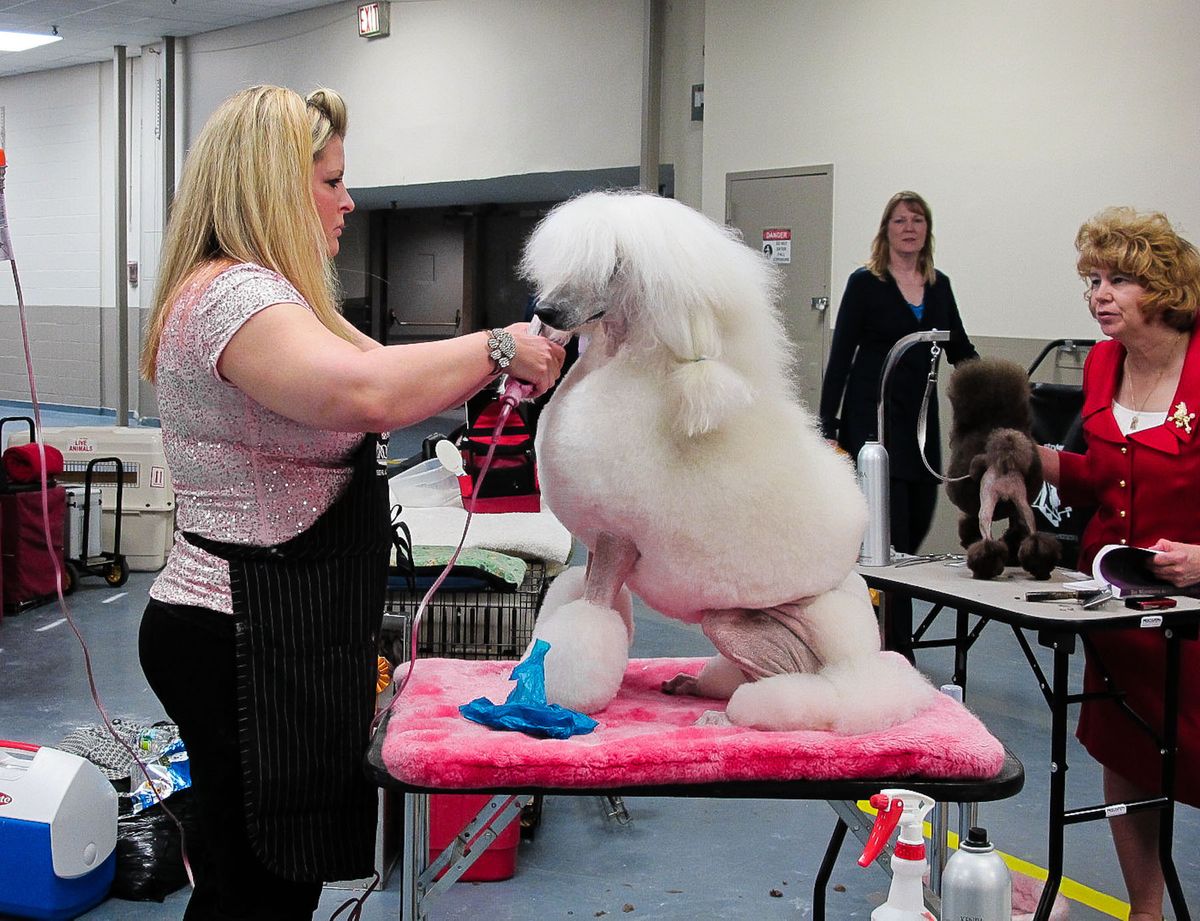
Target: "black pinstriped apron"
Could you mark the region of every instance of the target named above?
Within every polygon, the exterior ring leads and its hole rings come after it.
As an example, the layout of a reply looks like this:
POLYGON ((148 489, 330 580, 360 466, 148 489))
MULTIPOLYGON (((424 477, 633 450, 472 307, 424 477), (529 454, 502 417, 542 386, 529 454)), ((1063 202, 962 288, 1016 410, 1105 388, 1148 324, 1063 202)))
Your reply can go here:
POLYGON ((309 529, 285 543, 265 548, 221 543, 187 533, 186 540, 229 562, 236 635, 239 723, 247 831, 252 846, 266 867, 286 878, 313 881, 357 878, 372 875, 377 810, 376 787, 366 779, 363 764, 376 697, 377 643, 383 608, 390 543, 386 438, 368 434, 353 456, 353 476, 347 489, 309 529))

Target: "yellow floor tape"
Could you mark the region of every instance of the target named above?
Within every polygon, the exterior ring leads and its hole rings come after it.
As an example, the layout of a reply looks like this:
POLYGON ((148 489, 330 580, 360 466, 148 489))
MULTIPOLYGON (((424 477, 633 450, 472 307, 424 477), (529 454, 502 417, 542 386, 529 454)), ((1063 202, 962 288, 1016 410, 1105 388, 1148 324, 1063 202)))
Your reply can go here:
MULTIPOLYGON (((1099 891, 1064 876, 1060 884, 1060 892, 1066 898, 1122 921, 1127 921, 1130 910, 1129 904, 1115 897, 1099 891)), ((1048 878, 1048 871, 1034 864, 996 849, 1010 869, 1043 882, 1048 878)), ((874 816, 878 812, 866 800, 856 803, 861 812, 874 816)), ((952 831, 948 831, 948 841, 950 848, 957 850, 960 838, 952 831)), ((932 838, 932 829, 929 822, 924 822, 924 833, 927 838, 932 838)))

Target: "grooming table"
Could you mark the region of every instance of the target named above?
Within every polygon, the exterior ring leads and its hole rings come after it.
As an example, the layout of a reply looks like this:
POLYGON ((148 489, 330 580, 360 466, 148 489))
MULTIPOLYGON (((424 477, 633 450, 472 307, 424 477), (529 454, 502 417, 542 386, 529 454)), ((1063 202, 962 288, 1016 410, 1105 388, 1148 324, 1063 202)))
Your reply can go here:
POLYGON ((1062 879, 1065 826, 1135 810, 1156 809, 1161 811, 1159 851, 1168 893, 1178 921, 1189 921, 1190 917, 1172 855, 1175 769, 1180 641, 1197 639, 1200 618, 1200 600, 1178 596, 1176 608, 1151 612, 1134 612, 1115 599, 1088 611, 1075 602, 1025 602, 1025 592, 1057 588, 1079 575, 1056 570, 1049 581, 1033 581, 1020 570, 1009 569, 997 580, 975 580, 961 562, 914 557, 885 567, 857 567, 870 587, 932 603, 935 607, 913 633, 913 648, 954 647, 954 682, 966 691, 968 651, 990 620, 1009 625, 1036 679, 1051 712, 1048 851, 1048 876, 1034 921, 1046 921, 1062 879), (1103 804, 1068 810, 1066 804, 1067 707, 1085 699, 1084 693, 1070 694, 1068 660, 1090 632, 1120 628, 1161 629, 1166 640, 1167 664, 1164 676, 1164 727, 1161 740, 1163 795, 1136 802, 1103 804), (954 638, 924 639, 927 631, 945 607, 956 611, 954 638), (1034 654, 1026 634, 1035 633, 1038 643, 1053 650, 1052 676, 1048 681, 1034 654))
MULTIPOLYGON (((603 796, 621 795, 846 800, 864 799, 886 787, 907 787, 944 802, 987 802, 1015 795, 1024 783, 1023 767, 964 706, 943 695, 914 719, 881 732, 852 737, 812 731, 766 732, 736 727, 694 725, 704 711, 723 708, 723 702, 662 694, 660 684, 680 672, 699 673, 705 658, 631 660, 617 698, 597 718, 600 724, 593 733, 564 740, 538 740, 519 733, 495 731, 464 719, 456 708, 480 696, 502 703, 513 685, 507 678, 515 662, 422 659, 416 663, 412 678, 373 740, 367 760, 379 785, 404 792, 404 841, 401 921, 424 921, 427 897, 443 890, 520 811, 514 796, 528 794, 603 796), (492 793, 496 796, 447 851, 428 866, 427 795, 434 792, 492 793), (452 862, 456 864, 435 884, 432 878, 452 862), (464 844, 478 841, 466 854, 464 844)), ((849 825, 841 811, 814 886, 814 919, 823 920, 825 887, 849 825)))

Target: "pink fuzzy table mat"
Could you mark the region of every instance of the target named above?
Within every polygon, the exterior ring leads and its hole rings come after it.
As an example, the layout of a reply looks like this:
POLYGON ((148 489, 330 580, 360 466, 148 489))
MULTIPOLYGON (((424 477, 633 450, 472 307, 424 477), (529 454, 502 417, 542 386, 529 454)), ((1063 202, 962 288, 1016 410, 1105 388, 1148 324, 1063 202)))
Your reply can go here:
POLYGON ((564 740, 536 739, 520 733, 494 730, 464 719, 457 708, 480 696, 501 704, 514 684, 507 679, 514 662, 423 659, 416 662, 411 680, 391 711, 381 755, 390 776, 414 787, 458 789, 555 787, 588 789, 740 781, 838 780, 919 776, 930 779, 988 780, 997 775, 1006 760, 1003 747, 965 707, 942 694, 916 718, 883 731, 853 737, 818 731, 769 732, 735 727, 694 726, 696 719, 707 709, 723 709, 724 702, 666 695, 659 690, 662 681, 682 672, 698 673, 705 660, 698 658, 655 658, 630 661, 619 696, 597 717, 599 724, 593 733, 564 740))

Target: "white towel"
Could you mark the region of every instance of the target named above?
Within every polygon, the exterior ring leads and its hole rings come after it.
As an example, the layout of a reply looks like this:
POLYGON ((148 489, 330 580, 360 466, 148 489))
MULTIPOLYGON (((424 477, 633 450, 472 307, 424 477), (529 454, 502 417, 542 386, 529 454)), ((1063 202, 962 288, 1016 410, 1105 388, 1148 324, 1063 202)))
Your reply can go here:
MULTIPOLYGON (((483 548, 561 566, 568 562, 572 552, 572 539, 570 534, 547 508, 539 512, 515 512, 474 515, 463 547, 483 548)), ((461 507, 410 508, 404 508, 401 518, 409 527, 414 545, 456 546, 462 534, 466 513, 461 507)))

